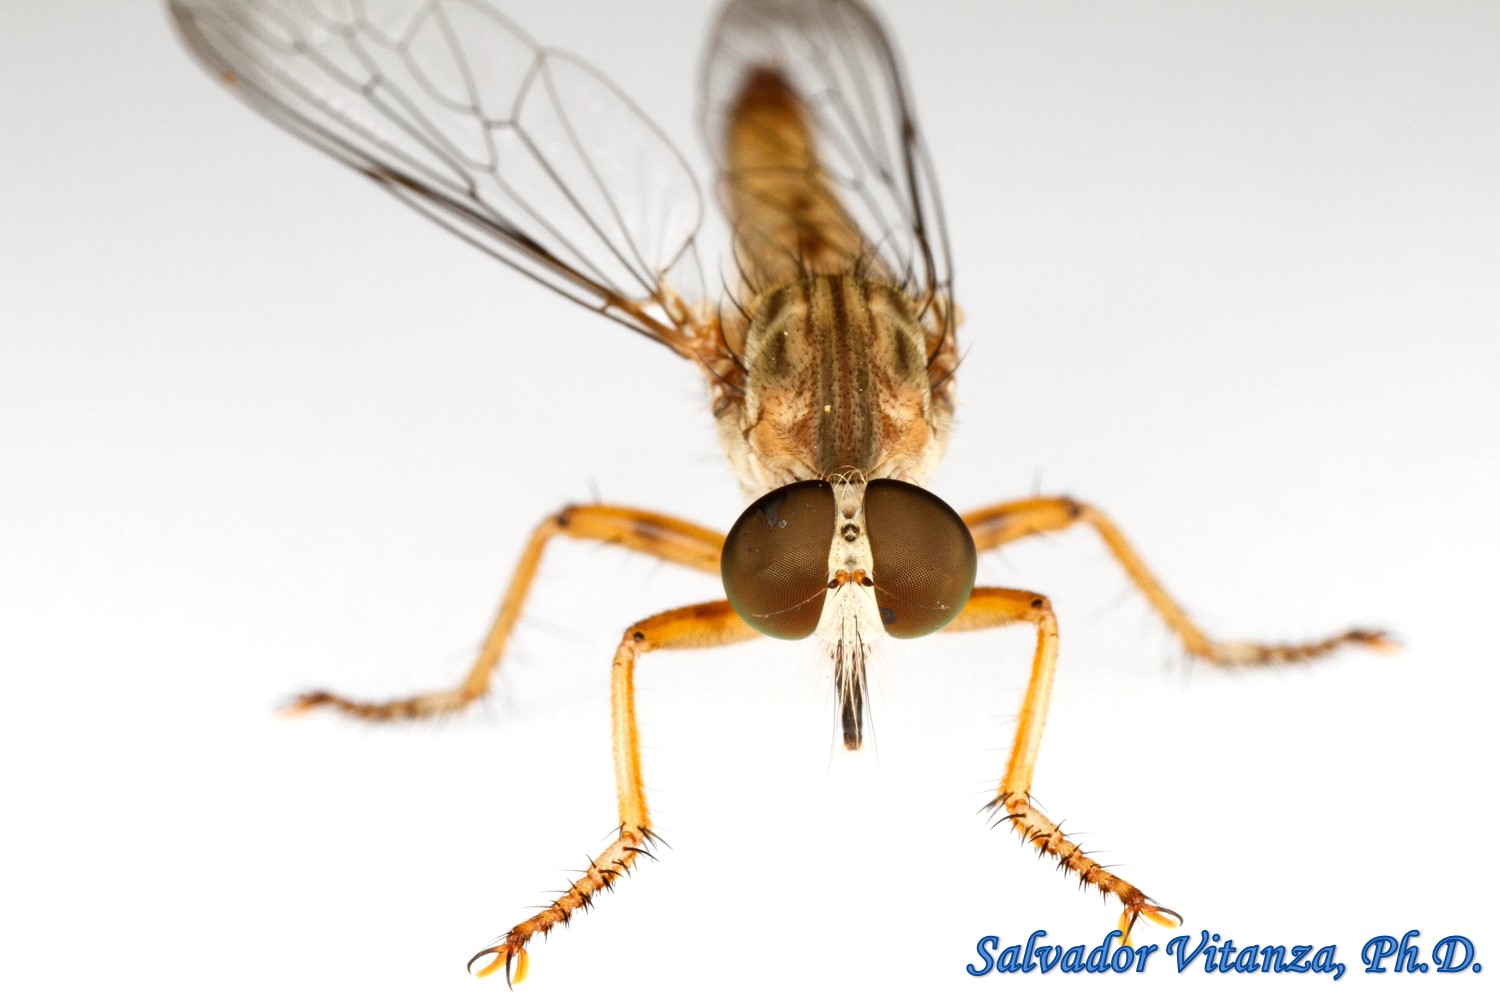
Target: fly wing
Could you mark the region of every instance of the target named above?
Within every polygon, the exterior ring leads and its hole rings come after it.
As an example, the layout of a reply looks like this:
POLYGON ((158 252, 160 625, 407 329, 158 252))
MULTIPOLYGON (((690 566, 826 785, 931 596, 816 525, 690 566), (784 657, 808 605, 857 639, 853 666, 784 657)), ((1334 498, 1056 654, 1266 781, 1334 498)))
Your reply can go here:
POLYGON ((542 48, 485 0, 171 0, 170 9, 183 40, 204 65, 258 112, 376 182, 395 196, 486 252, 569 298, 692 357, 693 309, 702 298, 701 268, 694 243, 702 215, 701 194, 682 156, 642 111, 598 72, 572 55, 542 48))
POLYGON ((810 274, 853 272, 900 287, 920 307, 938 345, 951 346, 951 267, 936 182, 914 115, 894 46, 871 12, 855 0, 732 0, 720 17, 704 66, 704 129, 719 158, 720 193, 735 233, 735 256, 746 287, 752 295, 810 274))

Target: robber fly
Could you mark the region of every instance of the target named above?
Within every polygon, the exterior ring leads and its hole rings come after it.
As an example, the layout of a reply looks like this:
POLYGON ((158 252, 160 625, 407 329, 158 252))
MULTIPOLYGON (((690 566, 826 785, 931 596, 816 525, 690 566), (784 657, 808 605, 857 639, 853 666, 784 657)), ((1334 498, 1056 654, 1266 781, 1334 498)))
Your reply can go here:
POLYGON ((866 730, 865 658, 878 639, 1023 624, 1036 635, 1031 671, 1008 764, 990 806, 1032 846, 1122 905, 1122 931, 1142 916, 1166 923, 1181 918, 1094 861, 1031 801, 1030 791, 1056 666, 1059 623, 1045 595, 975 583, 977 554, 1032 535, 1088 524, 1190 653, 1214 664, 1260 664, 1311 659, 1344 645, 1388 646, 1383 633, 1359 629, 1300 646, 1217 642, 1204 635, 1165 591, 1115 525, 1096 508, 1066 497, 1032 497, 960 515, 923 487, 944 451, 952 423, 959 353, 948 244, 934 175, 894 47, 874 15, 856 0, 731 0, 715 26, 702 75, 703 126, 717 159, 717 189, 733 235, 720 294, 707 296, 697 239, 703 200, 682 156, 645 114, 599 73, 571 55, 541 47, 485 0, 171 0, 175 22, 191 51, 243 101, 501 262, 679 355, 702 375, 720 440, 749 505, 727 535, 657 512, 597 504, 569 507, 544 520, 530 537, 475 664, 456 688, 375 704, 316 690, 298 697, 294 710, 325 708, 370 720, 429 717, 464 709, 489 689, 548 542, 559 537, 609 543, 721 577, 725 598, 657 614, 626 627, 611 666, 613 749, 619 809, 617 836, 555 901, 469 961, 481 976, 502 967, 513 982, 526 975, 528 941, 568 920, 650 851, 655 839, 642 783, 632 678, 645 652, 724 646, 765 635, 790 640, 817 636, 830 652, 844 746, 859 749, 866 730))

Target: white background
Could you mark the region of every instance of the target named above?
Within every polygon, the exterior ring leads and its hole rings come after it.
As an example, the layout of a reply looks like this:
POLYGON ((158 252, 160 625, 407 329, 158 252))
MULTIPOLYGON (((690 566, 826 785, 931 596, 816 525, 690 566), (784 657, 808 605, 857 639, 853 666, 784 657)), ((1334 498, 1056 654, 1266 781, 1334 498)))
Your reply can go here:
MULTIPOLYGON (((717 594, 717 584, 619 552, 563 544, 549 557, 495 697, 468 719, 373 729, 333 718, 278 719, 279 700, 311 684, 374 697, 433 687, 460 677, 529 528, 551 509, 595 495, 727 526, 741 509, 692 372, 665 351, 530 287, 246 111, 190 62, 154 5, 5 2, 0 12, 0 653, 4 668, 1 992, 11 995, 497 996, 503 983, 467 979, 462 961, 545 900, 614 826, 605 680, 614 640, 636 617, 717 594)), ((1391 627, 1408 645, 1395 657, 1350 653, 1311 667, 1226 673, 1186 662, 1095 541, 1081 532, 985 558, 980 579, 1047 591, 1061 613, 1064 654, 1035 791, 1055 817, 1189 923, 1243 943, 1338 945, 1345 994, 1412 987, 1357 971, 1359 945, 1376 933, 1468 934, 1486 963, 1500 961, 1493 886, 1500 311, 1500 7, 1481 3, 1029 4, 887 3, 945 192, 966 324, 958 433, 933 488, 961 509, 1041 490, 1072 492, 1109 510, 1204 625, 1228 638, 1306 639, 1356 624, 1391 627)), ((836 750, 828 682, 812 646, 770 643, 648 659, 638 681, 653 811, 671 849, 563 933, 534 948, 528 996, 995 994, 1024 984, 963 973, 980 935, 1097 944, 1116 915, 974 816, 1003 769, 1032 641, 1020 632, 891 644, 878 675, 874 747, 852 758, 836 750)), ((516 5, 522 24, 598 63, 700 161, 692 86, 710 12, 696 3, 516 5)), ((1159 994, 1204 986, 1157 954, 1147 974, 1093 987, 1159 994)), ((1326 979, 1285 975, 1213 977, 1219 990, 1331 990, 1326 979)), ((1023 983, 1036 992, 1087 988, 1099 978, 1053 974, 1023 983)), ((1474 993, 1499 966, 1425 985, 1474 993)))

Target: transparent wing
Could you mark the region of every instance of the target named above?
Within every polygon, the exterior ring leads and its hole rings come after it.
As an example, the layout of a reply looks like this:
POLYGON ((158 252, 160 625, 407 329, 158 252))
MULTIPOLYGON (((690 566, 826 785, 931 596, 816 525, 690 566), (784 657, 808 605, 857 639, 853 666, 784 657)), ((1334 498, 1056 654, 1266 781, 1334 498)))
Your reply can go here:
MULTIPOLYGON (((872 13, 855 0, 732 0, 721 15, 704 65, 704 127, 719 160, 721 194, 737 230, 736 246, 777 244, 793 255, 806 248, 789 247, 785 229, 821 227, 817 245, 903 287, 942 329, 941 340, 951 333, 951 264, 937 187, 893 45, 872 13), (780 82, 793 95, 813 150, 804 163, 799 138, 779 126, 776 118, 787 113, 776 91, 780 82), (796 187, 777 182, 791 171, 802 174, 796 187), (772 113, 756 121, 756 107, 772 113), (754 146, 770 149, 757 160, 754 146), (751 154, 737 158, 736 151, 748 147, 751 154)), ((741 259, 741 273, 755 270, 741 259)))
POLYGON ((687 304, 702 300, 701 267, 694 242, 702 216, 701 194, 681 154, 632 102, 596 71, 571 55, 540 47, 485 0, 171 0, 170 10, 186 44, 209 69, 256 110, 378 183, 397 197, 492 255, 569 298, 690 355, 687 304))

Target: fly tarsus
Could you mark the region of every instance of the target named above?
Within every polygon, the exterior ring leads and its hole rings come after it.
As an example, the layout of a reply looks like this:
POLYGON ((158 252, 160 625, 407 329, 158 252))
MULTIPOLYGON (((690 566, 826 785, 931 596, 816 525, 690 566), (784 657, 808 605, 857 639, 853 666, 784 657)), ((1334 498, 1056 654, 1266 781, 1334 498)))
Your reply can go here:
POLYGON ((480 696, 459 688, 381 702, 353 700, 330 692, 319 690, 302 693, 289 701, 281 710, 281 714, 288 717, 299 716, 317 708, 328 708, 345 715, 373 722, 383 722, 429 718, 452 714, 462 710, 480 696))
POLYGON ((592 908, 595 897, 603 889, 613 890, 615 883, 629 873, 641 855, 655 860, 654 848, 665 843, 648 828, 621 826, 613 842, 581 872, 550 906, 512 928, 493 945, 475 954, 467 963, 468 971, 479 977, 489 976, 503 967, 508 985, 517 985, 524 979, 529 969, 528 942, 539 933, 544 939, 554 928, 567 925, 575 914, 592 908))
POLYGON ((1008 823, 1020 836, 1025 843, 1035 848, 1040 855, 1055 859, 1057 868, 1069 872, 1078 878, 1081 885, 1094 887, 1104 896, 1112 896, 1122 904, 1119 928, 1126 944, 1138 919, 1144 917, 1163 926, 1179 926, 1183 920, 1178 913, 1160 905, 1132 884, 1118 877, 1090 857, 1079 844, 1069 838, 1060 826, 1035 807, 1028 793, 1001 791, 985 809, 996 816, 993 825, 1008 823))
POLYGON ((1399 651, 1402 644, 1391 635, 1381 630, 1356 628, 1325 639, 1302 644, 1269 644, 1205 641, 1197 645, 1189 643, 1189 652, 1211 664, 1221 666, 1254 666, 1305 662, 1325 656, 1344 646, 1363 646, 1375 652, 1387 654, 1399 651))

